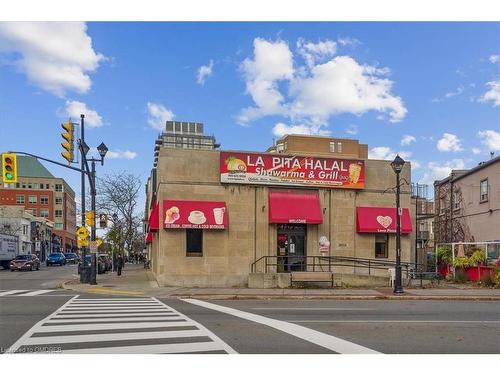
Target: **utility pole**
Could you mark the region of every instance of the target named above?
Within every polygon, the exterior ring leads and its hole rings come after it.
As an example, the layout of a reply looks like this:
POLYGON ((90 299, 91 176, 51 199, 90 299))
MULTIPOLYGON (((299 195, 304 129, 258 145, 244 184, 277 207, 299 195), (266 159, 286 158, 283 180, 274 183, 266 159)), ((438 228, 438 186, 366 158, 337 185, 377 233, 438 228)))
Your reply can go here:
MULTIPOLYGON (((81 119, 80 132, 80 136, 79 145, 81 156, 81 204, 82 226, 85 226, 85 159, 86 157, 83 145, 85 144, 84 139, 84 114, 79 115, 81 119)), ((89 283, 86 262, 86 247, 82 245, 82 256, 81 263, 82 265, 80 275, 80 283, 89 283)))

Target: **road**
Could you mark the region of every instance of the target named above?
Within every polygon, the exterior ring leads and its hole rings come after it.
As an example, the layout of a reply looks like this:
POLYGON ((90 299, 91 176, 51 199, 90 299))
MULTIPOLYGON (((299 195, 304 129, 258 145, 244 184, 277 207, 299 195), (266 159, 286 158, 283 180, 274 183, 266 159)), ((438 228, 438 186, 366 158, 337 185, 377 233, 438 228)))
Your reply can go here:
POLYGON ((496 301, 393 301, 381 300, 359 301, 331 300, 245 300, 205 301, 190 299, 185 300, 148 297, 116 297, 92 294, 79 294, 55 288, 65 277, 74 277, 75 265, 58 268, 43 268, 38 272, 0 272, 0 349, 22 352, 43 351, 77 353, 253 353, 290 354, 301 353, 322 354, 345 353, 500 353, 500 303, 496 301))

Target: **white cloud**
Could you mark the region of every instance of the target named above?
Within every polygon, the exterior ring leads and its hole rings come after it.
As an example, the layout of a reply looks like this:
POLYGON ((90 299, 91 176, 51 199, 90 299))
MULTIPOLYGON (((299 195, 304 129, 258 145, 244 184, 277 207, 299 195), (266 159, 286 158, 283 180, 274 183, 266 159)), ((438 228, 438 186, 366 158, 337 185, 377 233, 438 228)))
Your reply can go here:
POLYGON ((345 131, 347 134, 354 135, 358 134, 358 126, 354 124, 351 124, 345 131))
POLYGON ((493 130, 487 130, 483 131, 479 131, 477 135, 481 138, 481 142, 487 147, 489 151, 499 151, 500 149, 500 133, 493 130))
POLYGON ((449 151, 456 152, 461 151, 463 150, 460 139, 455 135, 453 134, 448 133, 444 133, 442 138, 437 142, 437 149, 442 152, 451 152, 449 151))
POLYGON ((161 130, 165 130, 166 121, 170 121, 174 119, 175 116, 173 112, 160 104, 148 102, 147 105, 147 109, 149 117, 148 118, 148 124, 154 129, 161 130))
POLYGON ((66 106, 65 110, 67 115, 77 122, 79 122, 81 113, 85 115, 85 125, 91 128, 97 128, 102 126, 103 124, 102 118, 96 111, 89 108, 87 106, 85 103, 78 101, 66 101, 66 106))
POLYGON ((330 131, 322 129, 322 126, 312 125, 287 125, 283 123, 277 123, 273 128, 272 132, 275 136, 279 137, 283 137, 284 135, 291 134, 314 135, 329 135, 330 131))
POLYGON ((410 145, 412 142, 416 142, 416 138, 414 136, 410 135, 404 135, 402 139, 401 140, 401 145, 406 146, 406 145, 410 145))
POLYGON ((440 180, 449 176, 452 170, 463 169, 465 168, 465 162, 461 159, 453 159, 455 160, 444 162, 431 162, 427 164, 427 172, 423 176, 419 182, 425 184, 432 185, 436 180, 440 180))
POLYGON ((116 149, 118 150, 109 150, 106 155, 105 157, 111 159, 124 159, 131 160, 136 158, 137 157, 137 153, 132 151, 126 150, 124 151, 116 149))
POLYGON ((213 60, 210 60, 209 64, 201 66, 198 70, 197 79, 197 83, 201 85, 204 85, 205 81, 206 78, 212 75, 213 64, 213 60))
POLYGON ((359 115, 372 110, 381 113, 387 113, 391 122, 401 121, 405 116, 407 111, 400 97, 391 94, 393 82, 386 77, 391 71, 387 68, 382 68, 366 65, 361 65, 349 56, 339 56, 325 63, 317 63, 318 57, 330 56, 334 53, 333 42, 310 43, 299 40, 299 54, 310 56, 308 65, 294 67, 293 55, 286 43, 282 41, 270 42, 256 37, 254 41, 254 57, 245 59, 241 65, 246 82, 246 89, 255 103, 254 107, 244 108, 240 113, 237 120, 240 125, 245 125, 263 116, 280 115, 290 119, 292 123, 302 123, 310 125, 326 125, 330 117, 342 113, 348 113, 359 115))
POLYGON ((322 41, 315 43, 306 41, 300 37, 297 42, 297 46, 298 52, 304 59, 309 68, 313 67, 317 62, 323 59, 334 56, 336 52, 337 48, 336 42, 330 40, 322 41))
POLYGON ((499 105, 500 105, 500 80, 498 81, 492 81, 487 83, 486 85, 490 87, 490 90, 485 93, 479 100, 481 102, 487 102, 491 101, 495 107, 499 105))
POLYGON ((375 147, 369 150, 369 159, 384 160, 394 160, 394 159, 398 153, 401 158, 402 158, 407 161, 409 161, 407 159, 411 158, 412 153, 410 152, 401 151, 397 153, 394 151, 389 147, 380 146, 382 147, 380 147, 375 147))
POLYGON ((347 46, 350 45, 355 46, 360 44, 362 43, 358 40, 354 38, 347 37, 337 38, 338 45, 339 44, 343 46, 347 46))
POLYGON ((28 78, 32 83, 57 96, 63 97, 68 90, 83 94, 89 91, 92 83, 89 74, 96 70, 104 56, 95 52, 92 46, 92 40, 87 34, 86 24, 82 22, 0 22, 0 51, 16 58, 13 62, 28 78))
POLYGON ((499 63, 500 63, 500 56, 498 55, 492 55, 489 57, 489 61, 494 64, 499 63))
POLYGON ((481 150, 478 148, 472 148, 472 150, 471 150, 473 154, 477 155, 481 153, 481 150))
POLYGON ((452 97, 460 95, 466 90, 462 84, 461 86, 457 87, 458 88, 454 91, 447 92, 443 97, 439 98, 435 98, 431 101, 436 102, 441 102, 452 97))

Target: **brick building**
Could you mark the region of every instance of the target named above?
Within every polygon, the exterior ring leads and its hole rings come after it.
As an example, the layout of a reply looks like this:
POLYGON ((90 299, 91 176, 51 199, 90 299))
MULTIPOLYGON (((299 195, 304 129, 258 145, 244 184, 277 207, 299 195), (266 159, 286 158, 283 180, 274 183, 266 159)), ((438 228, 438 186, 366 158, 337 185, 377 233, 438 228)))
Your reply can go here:
POLYGON ((61 178, 54 177, 36 158, 24 156, 17 156, 18 183, 4 183, 0 188, 0 205, 15 205, 22 206, 34 216, 47 219, 54 223, 51 242, 52 251, 70 251, 76 249, 76 240, 75 236, 76 226, 76 212, 75 193, 65 181, 61 178))

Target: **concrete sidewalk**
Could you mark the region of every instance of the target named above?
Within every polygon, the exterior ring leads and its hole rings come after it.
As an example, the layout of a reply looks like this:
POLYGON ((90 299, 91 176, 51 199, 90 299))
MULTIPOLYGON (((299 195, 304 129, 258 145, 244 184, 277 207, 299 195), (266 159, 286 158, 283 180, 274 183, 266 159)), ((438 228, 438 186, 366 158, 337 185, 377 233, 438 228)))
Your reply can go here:
POLYGON ((349 288, 297 288, 275 289, 222 288, 159 287, 151 271, 144 269, 142 265, 126 264, 121 277, 111 272, 99 275, 97 279, 98 285, 80 284, 78 279, 68 280, 61 285, 62 288, 84 293, 90 293, 120 296, 151 296, 165 298, 229 299, 336 299, 367 300, 374 299, 419 300, 489 300, 500 301, 500 289, 481 288, 468 285, 449 284, 443 281, 438 287, 421 289, 417 287, 405 288, 405 295, 395 296, 392 292, 392 288, 377 288, 371 289, 349 288))

